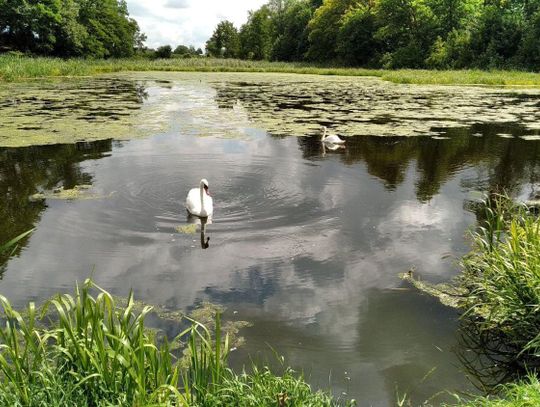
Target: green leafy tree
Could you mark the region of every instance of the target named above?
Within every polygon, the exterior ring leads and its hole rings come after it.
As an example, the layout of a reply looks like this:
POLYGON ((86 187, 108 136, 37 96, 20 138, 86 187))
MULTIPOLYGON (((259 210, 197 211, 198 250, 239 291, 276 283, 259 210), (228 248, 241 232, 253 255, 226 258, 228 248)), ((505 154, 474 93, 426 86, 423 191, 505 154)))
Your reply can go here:
POLYGON ((308 59, 318 61, 326 61, 333 60, 337 56, 336 47, 337 39, 341 25, 342 18, 348 9, 358 1, 353 0, 324 0, 323 4, 315 12, 308 25, 309 31, 309 41, 310 45, 306 56, 308 59))
POLYGON ((377 26, 376 16, 372 4, 368 2, 364 4, 360 4, 353 8, 349 9, 343 17, 341 26, 338 34, 336 51, 341 60, 350 65, 364 65, 369 64, 380 51, 381 46, 379 42, 375 37, 377 26))
POLYGON ((145 39, 136 22, 129 18, 126 2, 122 0, 0 0, 0 44, 5 48, 46 55, 69 56, 118 57, 132 55, 136 45, 145 39))
POLYGON ((133 55, 137 37, 140 31, 138 25, 135 20, 129 18, 127 7, 125 0, 80 0, 80 20, 87 30, 89 34, 84 45, 86 54, 95 57, 128 57, 133 55))
POLYGON ((313 10, 309 2, 300 0, 301 1, 291 1, 286 4, 281 16, 279 16, 279 22, 276 26, 276 38, 273 45, 271 59, 286 61, 299 61, 303 59, 309 47, 308 32, 308 24, 313 14, 313 10))
POLYGON ((206 50, 208 55, 216 57, 235 58, 240 55, 240 44, 239 35, 237 30, 232 22, 225 20, 218 24, 212 36, 206 43, 206 50))
POLYGON ((273 41, 272 35, 273 27, 272 15, 269 6, 265 5, 254 12, 250 12, 247 23, 242 26, 240 32, 240 36, 241 50, 240 54, 243 58, 259 60, 270 59, 273 41))
POLYGON ((471 44, 472 51, 476 56, 475 64, 482 67, 493 68, 497 68, 504 67, 508 62, 516 58, 524 35, 524 30, 526 26, 524 15, 513 7, 511 3, 502 2, 499 4, 493 4, 484 7, 480 16, 476 24, 476 29, 473 33, 471 44))
POLYGON ((169 45, 165 45, 157 48, 155 52, 155 57, 158 58, 171 58, 172 54, 172 47, 169 45))
POLYGON ((190 48, 187 46, 183 45, 179 45, 174 49, 173 53, 177 55, 186 55, 190 53, 190 48))
POLYGON ((519 55, 520 63, 524 67, 538 71, 540 68, 540 10, 533 14, 527 24, 527 28, 520 45, 519 55))
POLYGON ((432 10, 427 4, 425 0, 380 0, 377 5, 378 29, 374 37, 382 42, 386 53, 381 59, 381 64, 387 68, 417 68, 422 67, 436 38, 436 20, 432 10))

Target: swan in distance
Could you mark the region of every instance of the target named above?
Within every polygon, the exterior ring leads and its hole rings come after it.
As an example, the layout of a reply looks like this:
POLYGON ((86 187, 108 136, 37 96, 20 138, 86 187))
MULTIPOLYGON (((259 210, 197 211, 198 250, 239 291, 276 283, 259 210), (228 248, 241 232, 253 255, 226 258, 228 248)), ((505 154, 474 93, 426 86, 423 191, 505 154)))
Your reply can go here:
POLYGON ((334 134, 331 134, 327 136, 327 130, 326 126, 323 126, 324 132, 321 138, 321 142, 331 144, 344 144, 345 140, 342 139, 338 136, 334 134))
POLYGON ((199 217, 204 218, 211 216, 213 212, 213 201, 210 195, 209 190, 209 182, 205 179, 201 179, 199 188, 192 188, 189 192, 186 199, 186 207, 187 211, 191 214, 199 217))

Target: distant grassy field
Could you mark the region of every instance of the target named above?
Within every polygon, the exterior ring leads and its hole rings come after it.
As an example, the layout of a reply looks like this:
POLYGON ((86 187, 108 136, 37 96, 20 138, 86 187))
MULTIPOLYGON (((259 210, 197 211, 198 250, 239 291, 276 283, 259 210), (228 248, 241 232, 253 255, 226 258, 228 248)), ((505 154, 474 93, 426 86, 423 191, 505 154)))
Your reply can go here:
POLYGON ((268 72, 331 75, 356 76, 375 76, 394 83, 411 84, 421 84, 515 86, 526 86, 531 87, 540 86, 540 73, 536 73, 516 71, 490 71, 472 70, 450 71, 420 70, 385 70, 323 66, 301 63, 292 63, 257 61, 248 61, 232 59, 196 58, 188 59, 159 59, 155 60, 141 59, 93 60, 73 59, 65 60, 56 58, 30 57, 21 57, 9 55, 0 55, 0 82, 8 82, 36 78, 71 76, 88 76, 103 73, 125 72, 132 71, 189 71, 212 72, 268 72))

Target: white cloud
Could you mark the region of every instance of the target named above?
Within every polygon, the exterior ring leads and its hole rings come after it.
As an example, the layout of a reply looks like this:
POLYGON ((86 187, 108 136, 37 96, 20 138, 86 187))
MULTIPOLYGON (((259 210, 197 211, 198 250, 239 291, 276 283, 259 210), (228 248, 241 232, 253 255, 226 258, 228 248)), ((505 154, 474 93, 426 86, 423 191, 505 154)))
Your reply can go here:
POLYGON ((168 0, 166 4, 165 3, 165 7, 174 8, 180 8, 178 9, 188 8, 190 7, 190 3, 189 0, 168 0))
POLYGON ((174 47, 180 44, 204 48, 205 42, 211 35, 217 24, 224 19, 230 20, 239 28, 247 19, 248 11, 256 9, 266 2, 266 0, 244 0, 240 1, 206 0, 128 0, 128 7, 131 17, 137 21, 141 29, 147 36, 146 45, 153 48, 168 44, 174 47))

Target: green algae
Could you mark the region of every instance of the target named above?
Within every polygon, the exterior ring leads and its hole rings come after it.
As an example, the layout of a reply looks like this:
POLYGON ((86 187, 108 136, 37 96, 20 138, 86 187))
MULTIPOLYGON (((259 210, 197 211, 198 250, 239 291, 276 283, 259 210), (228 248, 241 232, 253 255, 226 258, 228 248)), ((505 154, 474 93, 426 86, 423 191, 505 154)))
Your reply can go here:
POLYGON ((464 303, 464 296, 467 291, 448 283, 432 284, 415 277, 413 272, 411 269, 410 271, 399 275, 399 277, 408 282, 420 291, 436 298, 444 305, 455 309, 461 308, 464 303))
POLYGON ((249 129, 257 128, 279 136, 319 135, 323 124, 342 136, 364 135, 387 136, 429 136, 439 140, 449 136, 440 129, 467 128, 479 123, 521 123, 530 136, 535 136, 539 130, 540 112, 537 107, 540 90, 524 90, 451 86, 394 84, 370 77, 346 77, 290 74, 232 73, 146 72, 110 75, 88 78, 12 83, 0 85, 0 147, 11 147, 108 139, 123 140, 169 132, 197 137, 248 138, 249 129))
POLYGON ((90 185, 76 185, 71 189, 57 188, 51 191, 47 191, 36 193, 30 196, 30 200, 35 202, 40 201, 53 199, 54 200, 79 200, 98 199, 106 197, 101 195, 90 193, 89 194, 89 190, 93 187, 90 185))
POLYGON ((147 94, 144 86, 136 81, 113 78, 68 79, 43 82, 17 83, 0 86, 0 114, 3 119, 0 123, 0 147, 18 147, 51 144, 65 144, 83 141, 91 141, 109 139, 125 140, 148 135, 161 131, 166 127, 167 121, 162 119, 154 99, 147 94))
POLYGON ((197 225, 195 224, 189 224, 187 225, 180 225, 175 228, 176 231, 183 234, 195 234, 197 230, 197 225))

